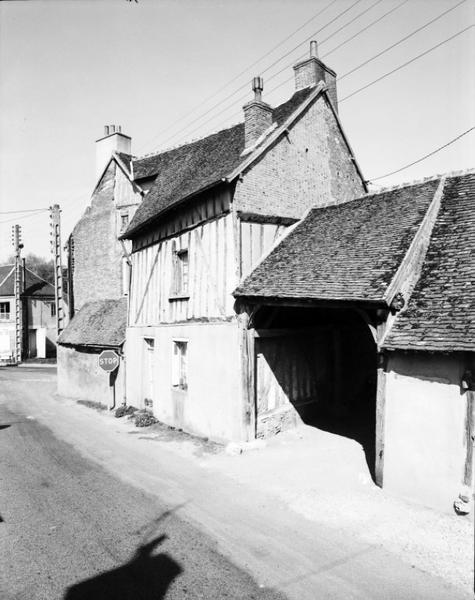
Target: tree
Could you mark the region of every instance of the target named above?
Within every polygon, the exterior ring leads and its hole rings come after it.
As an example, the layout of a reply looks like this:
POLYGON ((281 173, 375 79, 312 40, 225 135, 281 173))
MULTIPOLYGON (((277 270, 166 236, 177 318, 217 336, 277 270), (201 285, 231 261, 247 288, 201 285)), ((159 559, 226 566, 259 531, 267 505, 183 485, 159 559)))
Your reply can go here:
MULTIPOLYGON (((25 258, 25 263, 27 268, 49 283, 54 284, 54 264, 52 259, 48 260, 33 253, 28 253, 25 258)), ((5 263, 11 265, 14 263, 15 259, 14 255, 10 255, 5 263)))

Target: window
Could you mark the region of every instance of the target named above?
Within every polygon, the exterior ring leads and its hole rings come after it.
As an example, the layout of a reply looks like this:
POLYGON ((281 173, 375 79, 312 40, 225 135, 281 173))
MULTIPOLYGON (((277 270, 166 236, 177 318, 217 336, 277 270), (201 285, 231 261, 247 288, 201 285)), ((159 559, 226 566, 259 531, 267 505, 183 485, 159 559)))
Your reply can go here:
POLYGON ((179 389, 186 390, 187 388, 187 341, 174 341, 173 344, 172 369, 172 386, 179 389))
POLYGON ((55 302, 52 302, 50 305, 50 311, 51 317, 57 316, 56 315, 56 306, 55 302))
POLYGON ((171 296, 188 296, 189 282, 189 271, 188 264, 189 266, 188 250, 184 249, 176 250, 175 242, 173 242, 172 250, 173 254, 173 276, 171 296))
POLYGON ((120 215, 120 233, 124 233, 127 228, 129 221, 129 215, 128 211, 126 212, 121 212, 120 215))
POLYGON ((0 320, 2 320, 6 321, 10 320, 10 302, 0 302, 0 320))

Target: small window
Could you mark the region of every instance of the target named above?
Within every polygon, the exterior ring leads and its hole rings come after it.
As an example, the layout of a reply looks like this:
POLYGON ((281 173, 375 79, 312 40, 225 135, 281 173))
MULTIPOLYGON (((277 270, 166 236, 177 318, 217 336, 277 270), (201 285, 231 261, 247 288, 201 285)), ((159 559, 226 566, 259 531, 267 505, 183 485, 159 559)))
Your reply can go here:
POLYGON ((0 302, 0 320, 6 321, 10 320, 10 302, 0 302))
POLYGON ((187 385, 187 342, 183 341, 174 341, 173 344, 172 369, 172 386, 179 389, 186 390, 188 386, 187 385))
POLYGON ((50 311, 51 317, 55 317, 56 315, 56 306, 55 302, 52 302, 50 305, 50 311))
POLYGON ((189 288, 189 258, 187 249, 175 250, 175 244, 173 244, 173 278, 171 294, 173 296, 188 296, 189 288))
POLYGON ((129 216, 128 211, 126 212, 121 212, 120 217, 120 233, 124 233, 127 228, 129 223, 129 216))

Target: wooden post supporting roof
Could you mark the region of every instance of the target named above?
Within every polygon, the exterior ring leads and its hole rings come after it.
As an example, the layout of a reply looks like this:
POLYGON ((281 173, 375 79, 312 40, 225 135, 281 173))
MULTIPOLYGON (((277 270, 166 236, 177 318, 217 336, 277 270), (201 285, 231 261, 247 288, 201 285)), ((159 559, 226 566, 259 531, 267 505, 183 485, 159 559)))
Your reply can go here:
POLYGON ((256 432, 255 382, 255 360, 254 337, 254 330, 250 325, 250 319, 251 313, 249 307, 238 303, 237 309, 240 338, 241 376, 241 384, 243 404, 243 418, 247 441, 255 440, 256 432))

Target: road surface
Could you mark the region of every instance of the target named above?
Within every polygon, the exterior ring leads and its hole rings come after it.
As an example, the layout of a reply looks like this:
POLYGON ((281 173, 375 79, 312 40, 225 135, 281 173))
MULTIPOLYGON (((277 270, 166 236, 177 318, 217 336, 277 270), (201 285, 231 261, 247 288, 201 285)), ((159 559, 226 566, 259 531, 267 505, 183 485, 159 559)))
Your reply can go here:
MULTIPOLYGON (((216 551, 214 542, 189 524, 182 521, 158 499, 124 483, 82 456, 68 444, 58 439, 45 426, 0 402, 0 528, 0 595, 3 600, 51 600, 64 598, 68 600, 171 599, 239 599, 244 598, 281 599, 282 595, 258 588, 252 578, 234 566, 216 551)), ((40 386, 47 378, 51 370, 36 368, 19 368, 8 373, 32 386, 40 386)))
POLYGON ((250 490, 223 475, 184 458, 151 441, 144 433, 69 400, 56 397, 54 369, 22 368, 0 368, 0 516, 0 598, 7 600, 105 600, 176 599, 383 600, 464 600, 472 597, 471 591, 452 587, 434 574, 425 573, 380 547, 348 535, 345 531, 306 520, 278 502, 265 490, 250 490))

